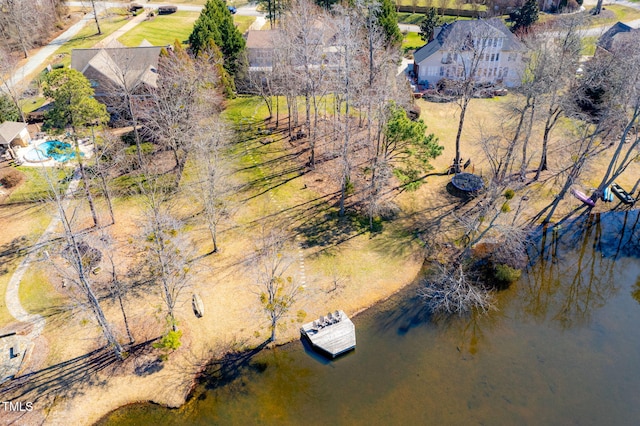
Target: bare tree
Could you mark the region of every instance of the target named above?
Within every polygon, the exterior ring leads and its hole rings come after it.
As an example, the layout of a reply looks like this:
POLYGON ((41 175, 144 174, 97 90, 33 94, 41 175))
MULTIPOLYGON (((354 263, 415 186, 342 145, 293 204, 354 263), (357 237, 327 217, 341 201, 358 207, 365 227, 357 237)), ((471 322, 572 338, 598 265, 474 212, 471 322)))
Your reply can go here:
POLYGON ((445 52, 443 60, 447 65, 444 70, 446 76, 454 80, 458 96, 458 104, 460 108, 460 113, 456 138, 456 156, 454 160, 455 173, 460 173, 460 143, 467 110, 476 88, 476 84, 484 78, 489 70, 493 68, 488 62, 491 54, 499 53, 499 49, 493 40, 502 40, 502 34, 491 25, 490 21, 479 20, 470 26, 456 25, 448 28, 451 32, 445 42, 443 48, 445 52))
POLYGON ((151 278, 159 285, 161 296, 165 305, 167 322, 172 331, 177 331, 177 319, 175 315, 176 307, 184 290, 188 288, 191 275, 193 247, 184 233, 182 223, 171 214, 167 205, 170 195, 159 179, 148 173, 145 177, 146 182, 140 185, 145 205, 145 213, 141 220, 141 251, 144 255, 144 261, 151 278))
POLYGON ((176 165, 176 180, 179 180, 185 162, 189 143, 199 133, 199 122, 205 117, 219 110, 222 98, 216 88, 217 76, 212 64, 208 62, 206 52, 202 52, 197 59, 193 59, 176 43, 174 50, 161 57, 159 65, 159 74, 156 87, 150 90, 150 94, 140 111, 140 117, 145 121, 145 128, 152 140, 156 140, 163 146, 173 152, 176 165))
POLYGON ((230 135, 224 124, 217 120, 211 120, 201 127, 193 142, 193 168, 194 182, 189 185, 190 192, 197 204, 201 206, 204 218, 210 233, 213 245, 212 253, 216 253, 219 249, 218 238, 218 229, 221 222, 229 217, 232 211, 231 202, 231 196, 234 191, 231 174, 228 169, 227 164, 228 158, 225 154, 230 135))
POLYGON ((66 261, 66 266, 58 264, 57 269, 65 279, 73 284, 73 288, 80 291, 99 325, 108 343, 121 360, 124 355, 124 351, 104 313, 100 300, 94 289, 94 285, 90 277, 89 271, 99 262, 101 255, 100 251, 86 243, 81 235, 74 231, 72 223, 75 213, 70 218, 67 214, 65 203, 59 189, 55 186, 54 179, 47 169, 43 167, 43 174, 49 186, 58 215, 63 227, 63 234, 64 246, 60 253, 60 257, 66 261))
POLYGON ((99 17, 96 8, 96 0, 90 0, 93 11, 94 20, 96 24, 97 29, 97 33, 98 35, 102 34, 101 27, 100 29, 99 17))
POLYGON ((289 269, 294 262, 294 257, 289 255, 288 238, 282 229, 276 229, 267 230, 263 223, 258 245, 255 250, 255 255, 251 261, 255 275, 255 287, 262 307, 269 321, 270 333, 270 341, 275 343, 278 324, 288 313, 292 308, 303 289, 295 280, 292 275, 287 275, 289 269))
POLYGON ((20 114, 22 121, 26 122, 25 116, 22 107, 21 96, 23 91, 22 86, 19 82, 19 76, 16 75, 18 61, 6 47, 0 45, 0 84, 4 92, 6 92, 18 110, 20 114))
POLYGON ((460 315, 468 313, 474 309, 484 313, 496 309, 494 291, 483 288, 464 268, 460 263, 454 266, 438 265, 438 270, 431 276, 427 278, 419 290, 419 294, 433 313, 443 315, 456 314, 460 315))
POLYGON ((282 20, 282 31, 278 33, 277 43, 281 45, 288 44, 286 48, 289 54, 289 64, 283 70, 287 72, 287 77, 304 97, 305 103, 305 132, 307 132, 310 143, 310 153, 309 164, 311 168, 315 168, 315 148, 317 136, 317 97, 323 85, 327 69, 324 48, 332 34, 328 31, 332 28, 326 24, 328 20, 323 18, 323 11, 310 0, 293 0, 290 5, 282 20), (316 112, 313 122, 311 118, 312 106, 316 112))
POLYGON ((594 199, 600 195, 605 187, 609 186, 614 180, 624 173, 631 163, 640 159, 640 46, 634 38, 620 38, 614 45, 608 55, 604 54, 605 58, 595 58, 594 63, 589 66, 588 73, 601 71, 602 67, 606 67, 606 80, 600 84, 605 84, 605 98, 608 102, 615 115, 609 118, 610 122, 617 124, 613 133, 614 138, 610 144, 615 147, 611 156, 606 170, 594 195, 594 199), (598 62, 605 62, 599 67, 598 62))
POLYGON ((334 75, 335 79, 334 87, 335 93, 339 93, 336 110, 338 114, 344 108, 344 112, 341 119, 342 129, 340 136, 341 143, 339 169, 340 192, 339 215, 344 217, 345 211, 345 202, 349 188, 352 184, 351 175, 352 162, 350 157, 352 140, 352 122, 351 113, 352 103, 357 87, 356 81, 362 76, 362 70, 359 66, 358 58, 363 52, 362 40, 359 36, 360 28, 356 11, 348 8, 336 7, 336 33, 335 37, 338 50, 336 57, 339 63, 334 75), (345 103, 342 109, 340 101, 345 103))
POLYGON ((562 25, 551 27, 560 34, 558 38, 536 37, 534 50, 538 57, 538 62, 542 65, 539 79, 545 83, 539 87, 545 88, 540 97, 541 110, 544 111, 544 128, 539 164, 533 180, 539 179, 540 173, 548 169, 548 156, 549 140, 552 132, 565 110, 564 105, 567 98, 564 94, 565 89, 570 86, 576 75, 570 70, 577 69, 582 49, 582 44, 578 29, 583 20, 573 16, 562 21, 562 25))

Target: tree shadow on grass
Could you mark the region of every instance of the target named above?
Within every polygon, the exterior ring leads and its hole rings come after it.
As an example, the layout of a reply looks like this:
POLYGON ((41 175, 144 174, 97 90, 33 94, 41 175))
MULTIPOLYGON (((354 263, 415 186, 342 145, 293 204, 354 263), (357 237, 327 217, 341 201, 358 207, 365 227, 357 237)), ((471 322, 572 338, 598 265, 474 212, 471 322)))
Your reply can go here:
POLYGON ((210 362, 204 370, 200 379, 200 383, 206 391, 226 386, 237 379, 246 368, 253 368, 260 372, 264 370, 262 364, 258 364, 252 365, 251 362, 254 356, 261 352, 271 341, 266 340, 255 348, 250 350, 238 352, 231 352, 226 354, 223 358, 210 362))
MULTIPOLYGON (((86 354, 31 373, 17 377, 3 384, 0 388, 0 401, 14 401, 18 400, 34 402, 44 398, 61 396, 71 397, 82 394, 82 387, 86 385, 97 386, 106 386, 106 381, 99 379, 97 373, 106 371, 113 374, 119 367, 123 365, 123 361, 119 360, 112 349, 108 347, 102 347, 86 354)), ((133 346, 128 349, 129 356, 136 357, 148 350, 153 339, 133 346)))

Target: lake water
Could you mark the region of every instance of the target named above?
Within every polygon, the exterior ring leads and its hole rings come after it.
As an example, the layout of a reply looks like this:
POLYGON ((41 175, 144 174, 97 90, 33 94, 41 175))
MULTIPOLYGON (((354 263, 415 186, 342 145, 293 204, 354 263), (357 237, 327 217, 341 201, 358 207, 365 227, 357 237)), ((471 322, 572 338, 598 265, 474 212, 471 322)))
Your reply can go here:
POLYGON ((522 425, 637 425, 640 419, 640 227, 638 211, 584 217, 558 231, 541 231, 531 252, 532 263, 519 282, 499 295, 499 312, 434 323, 414 297, 413 287, 354 319, 357 332, 357 350, 332 362, 315 355, 298 342, 273 350, 268 350, 225 370, 224 381, 213 379, 196 392, 193 399, 180 409, 171 410, 150 404, 137 404, 118 410, 102 420, 104 424, 208 425, 213 424, 369 425, 373 424, 522 425))

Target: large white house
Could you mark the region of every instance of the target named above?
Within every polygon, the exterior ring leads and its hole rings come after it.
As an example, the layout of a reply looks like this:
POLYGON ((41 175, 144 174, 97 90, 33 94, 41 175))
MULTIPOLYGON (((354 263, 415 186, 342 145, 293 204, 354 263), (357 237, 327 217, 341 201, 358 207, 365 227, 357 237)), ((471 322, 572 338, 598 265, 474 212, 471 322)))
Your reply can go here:
POLYGON ((516 87, 520 85, 523 67, 522 55, 525 50, 524 46, 498 18, 487 19, 456 21, 436 29, 433 39, 414 53, 414 72, 419 84, 432 87, 443 78, 458 80, 471 78, 480 83, 502 84, 507 87, 516 87))

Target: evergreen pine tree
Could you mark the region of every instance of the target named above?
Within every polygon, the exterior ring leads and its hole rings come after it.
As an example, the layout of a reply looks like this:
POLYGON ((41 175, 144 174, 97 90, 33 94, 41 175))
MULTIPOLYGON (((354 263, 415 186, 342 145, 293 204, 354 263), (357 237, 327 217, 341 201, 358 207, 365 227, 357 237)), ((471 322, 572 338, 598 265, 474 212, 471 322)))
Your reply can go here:
POLYGON ((208 0, 201 13, 188 40, 193 54, 197 56, 208 48, 211 39, 221 51, 224 59, 224 68, 231 76, 235 76, 239 69, 240 59, 246 43, 242 35, 234 24, 233 18, 224 1, 225 0, 208 0))
POLYGON ((420 36, 423 41, 429 42, 432 38, 436 27, 440 26, 440 18, 437 14, 436 9, 432 7, 430 7, 425 14, 425 18, 420 25, 420 36))
POLYGON ((383 29, 385 33, 387 42, 391 44, 398 44, 402 42, 403 37, 398 25, 395 4, 392 0, 381 0, 380 4, 380 8, 376 15, 379 24, 383 29))
POLYGON ((513 32, 519 31, 525 31, 538 20, 538 14, 539 10, 537 0, 527 0, 523 6, 519 9, 514 12, 511 17, 514 23, 512 29, 513 32))

